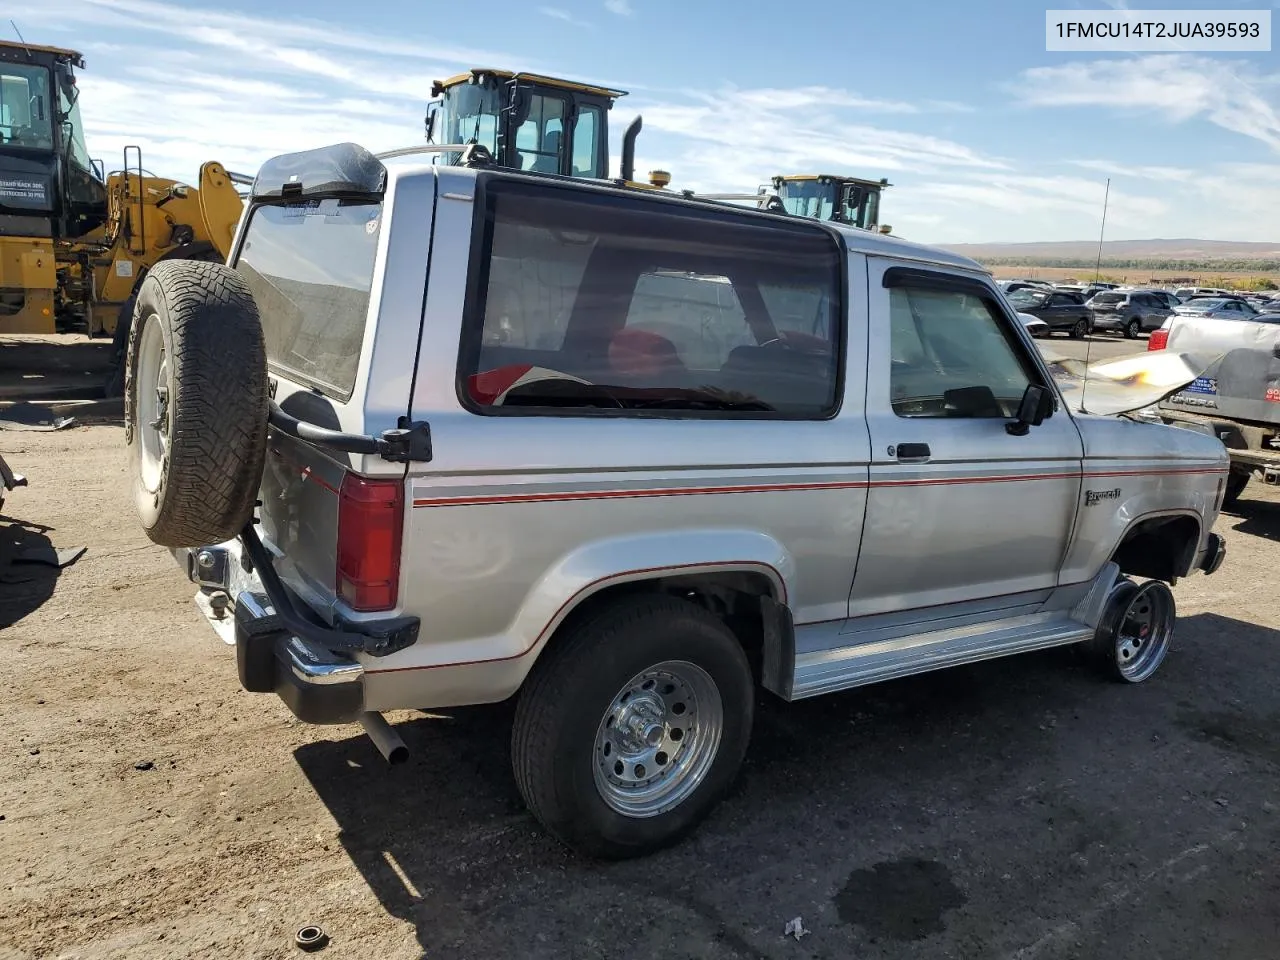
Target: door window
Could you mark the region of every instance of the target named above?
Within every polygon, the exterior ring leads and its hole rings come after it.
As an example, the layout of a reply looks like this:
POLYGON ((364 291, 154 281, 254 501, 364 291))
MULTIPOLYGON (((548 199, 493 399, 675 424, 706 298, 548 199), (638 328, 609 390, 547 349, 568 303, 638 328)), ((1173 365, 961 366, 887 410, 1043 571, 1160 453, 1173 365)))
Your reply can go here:
POLYGON ((890 288, 891 402, 894 412, 903 417, 1013 417, 1031 378, 1003 325, 993 301, 967 292, 900 286, 890 288))
POLYGON ((543 173, 560 173, 560 158, 563 151, 565 100, 558 97, 531 95, 529 114, 516 132, 516 144, 521 169, 543 173))
POLYGON ((574 124, 572 151, 572 176, 597 178, 606 176, 608 171, 598 170, 600 115, 599 108, 592 106, 584 106, 579 112, 574 124))

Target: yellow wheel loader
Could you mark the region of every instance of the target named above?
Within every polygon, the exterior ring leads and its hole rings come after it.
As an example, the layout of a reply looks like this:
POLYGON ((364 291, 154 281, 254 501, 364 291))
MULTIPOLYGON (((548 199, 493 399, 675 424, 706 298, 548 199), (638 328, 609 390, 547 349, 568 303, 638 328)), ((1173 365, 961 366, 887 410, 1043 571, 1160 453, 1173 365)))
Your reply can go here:
MULTIPOLYGON (((499 166, 566 176, 609 179, 608 112, 625 91, 534 74, 477 68, 434 84, 426 118, 427 141, 440 146, 442 163, 460 163, 464 146, 478 146, 499 166)), ((879 223, 880 195, 890 182, 839 175, 779 175, 755 194, 699 194, 700 199, 752 203, 762 209, 827 220, 888 234, 890 227, 879 223)), ((634 144, 642 123, 638 116, 625 131, 618 179, 641 189, 666 189, 672 177, 666 171, 651 171, 648 184, 634 181, 634 144)))
POLYGON ((116 335, 120 344, 131 313, 132 296, 146 272, 160 260, 179 258, 225 260, 244 205, 236 185, 252 182, 212 161, 201 166, 198 186, 152 175, 144 169, 140 147, 125 147, 122 169, 109 173, 86 150, 75 71, 84 67, 83 57, 75 50, 0 41, 0 335, 78 332, 94 336, 116 335))

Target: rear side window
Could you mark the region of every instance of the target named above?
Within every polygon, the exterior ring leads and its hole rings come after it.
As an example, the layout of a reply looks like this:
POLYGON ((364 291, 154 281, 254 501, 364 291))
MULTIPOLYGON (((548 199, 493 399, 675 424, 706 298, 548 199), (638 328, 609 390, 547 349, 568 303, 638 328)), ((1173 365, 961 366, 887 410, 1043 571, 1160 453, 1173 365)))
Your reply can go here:
POLYGON ((460 370, 459 396, 477 412, 642 415, 733 415, 755 417, 824 418, 836 411, 843 330, 841 288, 842 253, 835 238, 820 227, 636 198, 595 194, 498 179, 485 185, 480 256, 474 260, 460 370))
POLYGON ((260 311, 269 365, 274 372, 340 400, 348 400, 354 389, 367 316, 382 207, 380 203, 340 201, 332 198, 258 207, 252 211, 235 268, 247 281, 260 311))

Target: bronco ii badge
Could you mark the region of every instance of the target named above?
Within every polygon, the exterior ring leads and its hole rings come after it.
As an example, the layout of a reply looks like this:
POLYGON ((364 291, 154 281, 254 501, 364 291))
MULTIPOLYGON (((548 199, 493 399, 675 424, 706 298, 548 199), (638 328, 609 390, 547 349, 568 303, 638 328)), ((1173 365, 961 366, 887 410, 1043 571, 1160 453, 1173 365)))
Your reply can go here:
POLYGON ((1118 499, 1121 495, 1121 487, 1108 490, 1086 490, 1086 506, 1092 506, 1104 500, 1118 499))

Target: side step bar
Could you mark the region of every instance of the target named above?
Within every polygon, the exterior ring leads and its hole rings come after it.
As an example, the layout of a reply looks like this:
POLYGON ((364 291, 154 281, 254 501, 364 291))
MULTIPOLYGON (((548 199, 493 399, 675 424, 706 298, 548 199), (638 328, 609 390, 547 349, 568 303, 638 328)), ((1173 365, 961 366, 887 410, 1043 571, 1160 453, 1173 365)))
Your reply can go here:
POLYGON ((928 671, 1088 640, 1096 629, 1075 619, 1066 611, 1052 611, 1018 616, 959 627, 951 627, 878 642, 860 644, 797 655, 789 699, 795 700, 928 671))

